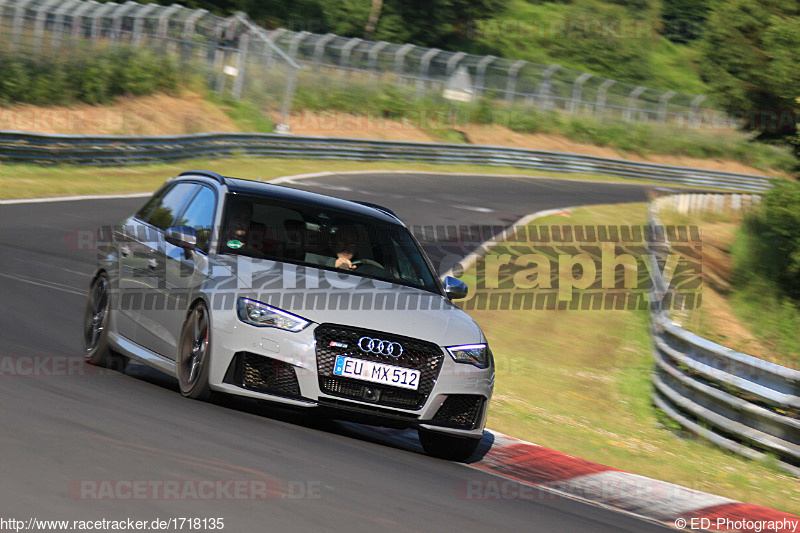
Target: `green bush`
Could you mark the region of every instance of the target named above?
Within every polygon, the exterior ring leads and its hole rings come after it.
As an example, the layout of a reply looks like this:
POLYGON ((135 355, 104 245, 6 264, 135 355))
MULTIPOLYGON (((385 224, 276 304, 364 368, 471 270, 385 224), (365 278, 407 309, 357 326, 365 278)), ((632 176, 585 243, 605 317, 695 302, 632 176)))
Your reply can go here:
POLYGON ((160 92, 177 92, 185 75, 180 65, 166 54, 159 54, 147 49, 120 46, 111 49, 95 50, 64 50, 60 54, 33 58, 0 54, 0 104, 27 103, 37 105, 69 105, 79 102, 94 104, 106 104, 123 95, 143 96, 160 92))
POLYGON ((761 207, 745 220, 743 240, 745 244, 744 249, 737 254, 736 274, 742 283, 752 283, 758 278, 774 281, 783 293, 797 302, 800 302, 800 182, 784 182, 771 189, 764 197, 761 207))

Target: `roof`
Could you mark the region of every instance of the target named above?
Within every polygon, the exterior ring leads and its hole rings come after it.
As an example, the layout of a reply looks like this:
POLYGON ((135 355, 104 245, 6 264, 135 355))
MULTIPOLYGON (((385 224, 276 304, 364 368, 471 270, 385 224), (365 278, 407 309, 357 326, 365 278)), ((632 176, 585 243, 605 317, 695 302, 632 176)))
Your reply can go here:
POLYGON ((345 200, 325 195, 280 185, 236 178, 225 177, 224 181, 230 193, 272 198, 278 200, 289 201, 324 208, 338 210, 376 219, 382 222, 397 225, 404 225, 397 218, 377 208, 361 204, 354 201, 345 200))

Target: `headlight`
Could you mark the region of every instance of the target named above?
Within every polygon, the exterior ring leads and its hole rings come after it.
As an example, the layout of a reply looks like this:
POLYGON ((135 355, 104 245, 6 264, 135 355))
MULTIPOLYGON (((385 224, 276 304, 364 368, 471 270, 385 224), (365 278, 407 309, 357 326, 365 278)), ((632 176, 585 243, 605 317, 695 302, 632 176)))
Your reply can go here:
POLYGON ((455 361, 459 363, 471 364, 481 369, 489 367, 491 357, 489 347, 485 344, 472 344, 468 345, 464 345, 448 347, 447 350, 455 361))
POLYGON ((248 298, 240 297, 237 302, 238 317, 245 323, 260 327, 273 327, 288 331, 297 332, 305 328, 311 322, 302 318, 287 312, 248 298))

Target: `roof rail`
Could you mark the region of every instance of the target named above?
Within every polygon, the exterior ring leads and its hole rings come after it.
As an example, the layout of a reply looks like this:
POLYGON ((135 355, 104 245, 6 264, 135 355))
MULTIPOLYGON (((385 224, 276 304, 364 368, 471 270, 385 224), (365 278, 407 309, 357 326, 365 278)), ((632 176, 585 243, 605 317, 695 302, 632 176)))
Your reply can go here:
POLYGON ((353 202, 358 204, 378 210, 399 220, 400 220, 397 214, 390 209, 381 205, 369 202, 363 201, 353 200, 353 202))
POLYGON ((181 173, 180 176, 189 176, 191 175, 207 177, 215 180, 219 182, 220 184, 225 185, 225 178, 221 175, 215 172, 206 170, 189 170, 181 173))

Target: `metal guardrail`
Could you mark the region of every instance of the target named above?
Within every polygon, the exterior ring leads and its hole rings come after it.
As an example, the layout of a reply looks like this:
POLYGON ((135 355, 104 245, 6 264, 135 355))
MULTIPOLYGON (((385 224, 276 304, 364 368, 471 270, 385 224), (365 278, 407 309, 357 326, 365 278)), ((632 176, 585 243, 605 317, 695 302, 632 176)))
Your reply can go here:
MULTIPOLYGON (((779 466, 787 472, 800 476, 800 371, 784 367, 719 345, 683 329, 671 320, 666 311, 654 309, 651 314, 651 327, 656 365, 654 377, 653 402, 664 412, 683 427, 714 442, 720 446, 752 459, 764 460, 769 456, 776 458, 779 466)), ((655 206, 650 207, 650 224, 660 225, 655 206)), ((667 294, 669 287, 657 287, 660 294, 667 294)), ((651 243, 656 247, 665 243, 651 243)))
POLYGON ((273 134, 221 133, 142 137, 126 136, 90 136, 43 134, 7 131, 0 133, 0 161, 47 165, 62 164, 99 165, 138 164, 215 157, 246 156, 379 161, 396 160, 445 163, 463 163, 526 168, 580 174, 598 174, 655 181, 669 184, 751 192, 763 191, 771 187, 773 178, 762 176, 638 162, 575 154, 493 146, 297 136, 273 134))

